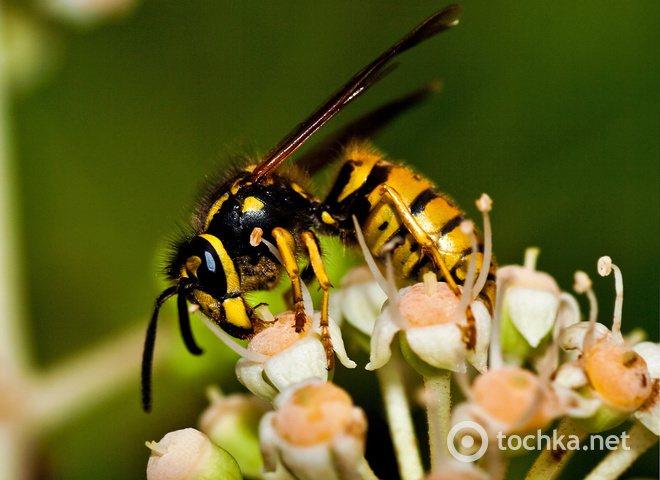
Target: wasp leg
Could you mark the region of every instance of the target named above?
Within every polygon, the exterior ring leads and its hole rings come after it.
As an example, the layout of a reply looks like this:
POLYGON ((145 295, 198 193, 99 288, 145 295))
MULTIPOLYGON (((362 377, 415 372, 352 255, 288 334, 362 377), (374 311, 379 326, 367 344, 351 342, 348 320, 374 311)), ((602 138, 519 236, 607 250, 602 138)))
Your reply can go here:
POLYGON ((436 267, 440 270, 452 292, 458 296, 460 295, 460 291, 447 266, 433 238, 418 224, 405 201, 396 190, 386 184, 382 184, 378 192, 382 199, 387 199, 395 209, 401 221, 411 234, 415 240, 420 245, 422 252, 430 257, 436 267))
MULTIPOLYGON (((448 286, 457 297, 461 297, 461 292, 451 274, 435 242, 432 238, 416 221, 405 201, 398 192, 387 184, 382 184, 378 192, 382 200, 387 199, 395 209, 401 221, 421 247, 423 253, 429 256, 435 265, 441 272, 448 286)), ((467 348, 471 350, 476 347, 476 320, 469 304, 466 309, 466 314, 468 325, 467 331, 464 331, 464 338, 467 348)))
POLYGON ((276 227, 271 231, 280 254, 283 265, 292 283, 295 318, 295 328, 297 333, 303 331, 307 318, 304 309, 304 303, 303 299, 299 268, 295 258, 295 241, 290 232, 280 227, 276 227))
POLYGON ((332 286, 327 275, 320 253, 316 238, 312 232, 307 231, 302 233, 302 237, 308 252, 311 266, 323 292, 320 323, 321 331, 321 337, 327 360, 327 369, 331 371, 334 367, 334 352, 329 330, 328 309, 329 290, 332 286))

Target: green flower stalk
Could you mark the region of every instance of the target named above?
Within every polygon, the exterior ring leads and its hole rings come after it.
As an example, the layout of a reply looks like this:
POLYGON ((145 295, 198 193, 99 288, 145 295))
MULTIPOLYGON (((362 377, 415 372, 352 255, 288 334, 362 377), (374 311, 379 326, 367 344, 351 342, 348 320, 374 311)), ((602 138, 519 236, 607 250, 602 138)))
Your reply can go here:
POLYGON ((258 425, 263 415, 272 409, 268 403, 255 396, 247 394, 234 394, 225 396, 217 389, 209 389, 208 393, 211 403, 199 418, 199 429, 208 436, 213 443, 225 449, 238 463, 243 474, 250 478, 258 478, 262 475, 263 465, 260 451, 258 433, 258 425))

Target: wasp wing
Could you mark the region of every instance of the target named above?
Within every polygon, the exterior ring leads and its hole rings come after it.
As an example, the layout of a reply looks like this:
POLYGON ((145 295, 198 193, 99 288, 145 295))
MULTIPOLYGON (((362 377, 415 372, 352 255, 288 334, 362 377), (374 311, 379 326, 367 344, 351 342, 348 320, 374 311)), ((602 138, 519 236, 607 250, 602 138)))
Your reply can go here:
POLYGON ((345 106, 390 72, 393 66, 388 65, 392 58, 433 36, 456 25, 461 9, 459 5, 452 5, 434 14, 367 66, 351 78, 348 82, 291 132, 270 151, 252 173, 248 181, 257 182, 275 169, 306 141, 310 136, 345 106))
POLYGON ((335 159, 343 147, 352 141, 365 140, 373 137, 383 128, 402 113, 426 100, 438 91, 440 87, 440 81, 433 81, 405 95, 379 107, 353 121, 334 133, 312 149, 296 159, 296 165, 312 176, 328 164, 331 159, 335 159))

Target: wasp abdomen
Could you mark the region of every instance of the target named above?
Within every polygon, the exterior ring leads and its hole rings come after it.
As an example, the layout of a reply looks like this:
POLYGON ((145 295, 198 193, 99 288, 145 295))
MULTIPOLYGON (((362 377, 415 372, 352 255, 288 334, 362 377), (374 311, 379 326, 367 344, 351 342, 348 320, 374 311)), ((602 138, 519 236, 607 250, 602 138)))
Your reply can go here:
POLYGON ((463 283, 467 274, 467 266, 472 255, 477 255, 477 273, 481 270, 483 259, 483 245, 481 237, 477 237, 477 251, 473 252, 469 236, 461 231, 459 227, 464 218, 462 212, 446 197, 435 189, 434 185, 425 178, 416 174, 409 168, 386 161, 372 146, 362 144, 349 147, 345 152, 345 159, 336 180, 322 207, 333 215, 339 229, 350 238, 353 229, 352 216, 356 217, 360 225, 367 245, 374 256, 383 260, 386 251, 391 252, 396 275, 405 279, 416 280, 427 270, 436 270, 430 257, 424 254, 416 237, 404 223, 400 209, 406 209, 423 232, 432 239, 456 283, 463 283), (386 197, 385 190, 396 192, 396 202, 386 197))

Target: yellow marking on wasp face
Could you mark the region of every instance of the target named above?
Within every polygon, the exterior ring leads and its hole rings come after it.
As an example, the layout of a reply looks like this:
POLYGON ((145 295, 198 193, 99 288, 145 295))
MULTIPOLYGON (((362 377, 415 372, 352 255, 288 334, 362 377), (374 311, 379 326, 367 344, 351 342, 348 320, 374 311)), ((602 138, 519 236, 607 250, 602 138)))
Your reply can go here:
POLYGON ((230 191, 232 195, 236 195, 239 189, 239 183, 240 183, 242 179, 237 179, 232 186, 231 185, 230 191))
POLYGON ((201 264, 201 258, 195 255, 190 257, 186 261, 184 268, 182 270, 182 275, 185 279, 189 277, 188 271, 189 273, 196 277, 198 268, 201 264))
POLYGON ((334 218, 326 211, 323 211, 321 215, 321 220, 326 224, 335 224, 336 222, 334 218))
POLYGON ((243 203, 242 213, 249 212, 258 211, 264 207, 264 203, 260 200, 255 197, 250 196, 246 198, 243 203))
POLYGON ((228 198, 229 194, 225 193, 220 199, 215 202, 209 211, 205 224, 205 230, 208 228, 214 215, 219 211, 223 204, 228 198))
POLYGON ((226 321, 238 327, 246 329, 250 329, 252 325, 246 311, 245 305, 242 298, 238 297, 234 298, 230 298, 222 302, 225 313, 226 321))
POLYGON ((293 190, 300 194, 303 198, 308 198, 308 194, 305 192, 301 186, 294 182, 290 184, 292 185, 290 186, 294 189, 293 190))
POLYGON ((216 252, 220 260, 226 277, 227 289, 229 292, 233 291, 240 290, 240 281, 233 262, 231 258, 228 254, 221 241, 215 236, 208 234, 203 234, 199 236, 208 241, 212 246, 216 252))

